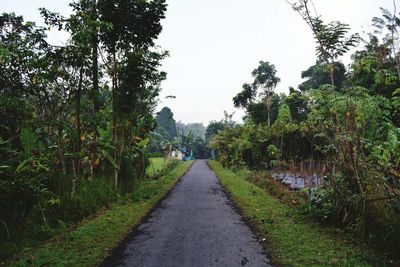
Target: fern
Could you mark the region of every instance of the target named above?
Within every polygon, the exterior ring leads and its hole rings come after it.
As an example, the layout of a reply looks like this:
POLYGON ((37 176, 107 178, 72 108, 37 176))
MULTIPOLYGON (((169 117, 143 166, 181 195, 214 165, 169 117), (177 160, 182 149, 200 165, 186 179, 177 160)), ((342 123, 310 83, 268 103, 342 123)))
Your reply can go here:
POLYGON ((392 100, 392 104, 395 109, 399 110, 400 108, 400 88, 398 88, 393 92, 392 96, 393 96, 391 100, 392 100))

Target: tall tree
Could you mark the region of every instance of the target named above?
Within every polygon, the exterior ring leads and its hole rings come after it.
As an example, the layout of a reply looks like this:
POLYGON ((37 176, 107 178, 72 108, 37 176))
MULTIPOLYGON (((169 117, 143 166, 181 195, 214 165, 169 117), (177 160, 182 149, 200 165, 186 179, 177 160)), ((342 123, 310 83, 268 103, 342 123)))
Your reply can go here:
POLYGON ((161 132, 165 132, 167 139, 171 141, 172 140, 176 137, 177 137, 177 129, 175 120, 173 117, 174 114, 172 112, 168 107, 164 107, 161 111, 157 113, 156 119, 157 125, 157 131, 163 133, 161 132))
POLYGON ((111 66, 108 70, 112 83, 112 92, 113 142, 115 147, 114 156, 117 167, 114 172, 114 176, 115 184, 118 185, 118 173, 121 166, 122 159, 122 155, 124 151, 124 140, 126 136, 126 123, 130 118, 130 114, 138 112, 141 108, 140 103, 150 106, 155 105, 152 101, 159 91, 158 85, 159 81, 165 78, 165 73, 158 73, 157 68, 160 60, 167 55, 164 53, 158 53, 149 51, 155 46, 154 41, 158 36, 162 29, 160 21, 165 17, 166 5, 165 0, 146 1, 140 0, 99 0, 98 3, 100 20, 108 23, 110 27, 107 31, 103 31, 100 36, 107 54, 108 65, 111 66), (143 100, 140 98, 146 96, 143 100))
POLYGON ((289 0, 284 0, 289 4, 290 4, 295 11, 297 11, 313 32, 314 37, 317 43, 316 51, 319 58, 329 65, 329 70, 331 83, 332 87, 336 85, 335 80, 335 65, 338 58, 347 52, 350 48, 355 46, 359 41, 359 34, 353 34, 346 36, 350 29, 349 25, 338 21, 333 21, 326 24, 317 13, 311 0, 299 0, 292 4, 289 0), (311 2, 315 12, 311 11, 309 4, 311 2))
POLYGON ((269 127, 271 124, 271 114, 270 110, 272 105, 272 99, 274 92, 274 90, 279 82, 280 82, 280 78, 276 76, 277 72, 274 65, 268 62, 260 61, 259 66, 253 70, 252 75, 254 78, 253 86, 262 92, 259 93, 263 96, 263 100, 267 108, 267 122, 269 127))
MULTIPOLYGON (((62 60, 67 63, 66 70, 71 78, 72 87, 71 90, 74 94, 75 102, 74 116, 75 116, 75 154, 75 159, 73 167, 75 179, 74 178, 72 194, 74 194, 76 186, 76 180, 81 176, 82 152, 82 141, 83 137, 82 120, 82 99, 85 94, 86 83, 87 77, 91 78, 90 74, 92 69, 91 67, 94 63, 89 61, 93 60, 93 53, 91 43, 94 34, 98 34, 92 31, 97 29, 96 20, 95 22, 90 14, 93 14, 91 2, 87 0, 84 0, 70 4, 74 12, 68 17, 64 17, 57 13, 51 12, 41 7, 41 13, 44 18, 46 23, 51 27, 55 27, 59 30, 64 30, 70 32, 70 37, 66 46, 63 50, 63 55, 66 57, 62 60)), ((92 90, 93 103, 97 104, 97 92, 94 96, 92 90)), ((92 74, 92 79, 97 79, 97 75, 92 74)), ((98 80, 96 82, 98 88, 98 80)), ((94 124, 94 118, 92 124, 94 124)))
POLYGON ((237 94, 233 99, 234 106, 237 108, 242 108, 248 110, 252 102, 257 96, 257 88, 247 83, 244 83, 242 87, 242 91, 237 94))
POLYGON ((252 71, 252 76, 254 80, 252 84, 245 83, 243 86, 243 90, 239 93, 233 98, 234 106, 244 108, 248 111, 250 110, 254 101, 258 95, 262 97, 263 102, 267 110, 267 122, 270 127, 271 123, 271 108, 273 104, 274 90, 279 82, 280 82, 280 78, 276 76, 277 71, 274 65, 268 62, 260 61, 258 67, 252 71))
POLYGON ((400 26, 400 17, 396 15, 397 9, 396 2, 397 1, 393 0, 393 15, 389 10, 384 8, 380 8, 382 13, 382 17, 375 17, 372 19, 373 25, 377 30, 375 32, 385 36, 383 38, 385 44, 389 47, 391 51, 390 56, 395 63, 397 74, 398 81, 400 82, 400 60, 399 56, 400 42, 399 38, 400 38, 399 34, 400 26))
POLYGON ((283 103, 279 108, 278 115, 276 121, 275 121, 273 126, 275 133, 280 139, 279 144, 280 142, 280 154, 283 155, 283 151, 284 137, 285 133, 289 133, 294 131, 296 129, 296 125, 292 123, 292 118, 289 106, 285 103, 283 103))

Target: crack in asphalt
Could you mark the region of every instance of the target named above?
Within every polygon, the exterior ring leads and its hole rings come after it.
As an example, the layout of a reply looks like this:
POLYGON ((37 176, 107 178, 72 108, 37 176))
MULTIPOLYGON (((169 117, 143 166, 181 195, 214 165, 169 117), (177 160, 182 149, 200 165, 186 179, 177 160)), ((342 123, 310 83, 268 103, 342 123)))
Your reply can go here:
POLYGON ((241 217, 219 184, 215 174, 208 166, 206 160, 197 160, 189 171, 181 179, 171 192, 145 220, 142 224, 137 227, 113 252, 111 256, 106 259, 101 266, 134 266, 159 267, 186 266, 190 267, 205 266, 272 266, 261 245, 251 230, 241 217))

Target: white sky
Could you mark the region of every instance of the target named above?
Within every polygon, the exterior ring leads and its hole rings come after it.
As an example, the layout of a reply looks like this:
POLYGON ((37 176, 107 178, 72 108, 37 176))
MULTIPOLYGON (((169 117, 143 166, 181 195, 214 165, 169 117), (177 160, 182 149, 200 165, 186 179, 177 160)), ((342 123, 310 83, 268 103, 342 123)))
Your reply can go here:
MULTIPOLYGON (((236 111, 234 118, 239 121, 244 111, 235 110, 231 100, 241 89, 242 83, 251 81, 251 72, 258 64, 259 60, 268 61, 276 65, 281 82, 277 88, 277 92, 287 92, 289 86, 296 87, 301 81, 301 71, 315 63, 315 46, 311 32, 308 27, 284 0, 170 0, 166 17, 163 23, 164 28, 157 43, 164 49, 170 51, 170 57, 164 61, 163 70, 168 71, 168 78, 162 85, 159 109, 166 105, 173 110, 175 119, 185 122, 202 122, 206 124, 211 120, 218 120, 222 118, 224 109, 230 113, 236 111), (178 98, 171 100, 164 98, 168 95, 174 95, 178 98)), ((350 24, 353 32, 369 32, 372 17, 380 15, 379 6, 393 10, 393 0, 314 0, 318 12, 325 21, 337 20, 350 24)), ((40 22, 38 7, 44 7, 67 15, 71 11, 68 6, 69 0, 0 0, 0 13, 13 11, 18 15, 22 15, 28 20, 40 22)), ((55 32, 49 32, 49 38, 54 42, 62 42, 66 37, 55 32)), ((400 3, 396 0, 399 12, 400 3)))

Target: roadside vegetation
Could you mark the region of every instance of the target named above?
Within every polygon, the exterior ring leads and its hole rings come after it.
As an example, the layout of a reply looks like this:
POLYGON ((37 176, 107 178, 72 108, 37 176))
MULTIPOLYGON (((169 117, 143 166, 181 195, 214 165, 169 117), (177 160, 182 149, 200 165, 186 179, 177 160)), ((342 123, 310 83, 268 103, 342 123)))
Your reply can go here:
POLYGON ((150 158, 150 165, 147 167, 146 172, 147 177, 151 178, 152 179, 157 179, 163 176, 180 163, 180 160, 173 158, 168 157, 162 158, 158 157, 156 158, 150 158))
POLYGON ((366 34, 350 33, 350 26, 339 21, 325 22, 309 0, 286 1, 310 28, 316 43, 316 63, 301 73, 304 82, 283 95, 275 92, 280 82, 275 65, 264 60, 251 72, 252 80, 244 84, 233 100, 235 107, 245 110, 244 123, 236 123, 226 111, 221 121, 211 121, 209 125, 176 123, 168 106, 156 113, 161 83, 167 75, 158 69, 168 53, 156 45, 167 7, 166 0, 71 0, 71 15, 65 16, 40 7, 44 25, 40 26, 13 13, 2 13, 0 17, 0 265, 18 256, 22 260, 14 264, 88 266, 99 263, 104 255, 136 224, 173 185, 190 164, 171 159, 214 158, 229 170, 255 173, 254 183, 268 185, 268 191, 280 201, 214 162, 210 163, 247 218, 257 226, 260 233, 266 236, 274 258, 282 265, 375 265, 382 257, 400 263, 400 15, 385 8, 371 20, 375 30, 366 34), (297 194, 277 182, 279 177, 288 174, 304 180, 303 189, 297 194), (52 45, 46 36, 50 30, 60 31, 69 38, 63 45, 52 45), (347 67, 340 58, 351 51, 351 62, 347 67), (306 183, 308 178, 318 180, 314 187, 306 183), (354 242, 340 236, 352 236, 354 242), (378 257, 372 247, 380 251, 378 257), (318 223, 332 227, 321 227, 318 223))
POLYGON ((169 161, 164 158, 158 157, 153 157, 148 160, 150 160, 150 164, 149 165, 146 169, 146 175, 150 177, 155 175, 165 168, 169 161))
POLYGON ((101 263, 106 256, 111 253, 112 249, 133 229, 172 188, 178 180, 191 166, 193 161, 180 162, 175 168, 159 179, 148 179, 140 182, 137 186, 133 193, 126 195, 125 199, 105 210, 101 210, 94 215, 84 220, 77 225, 71 228, 65 229, 52 239, 44 243, 37 246, 24 249, 14 261, 9 264, 12 266, 96 266, 101 263))
POLYGON ((336 228, 324 226, 311 222, 297 210, 273 197, 267 193, 261 188, 246 180, 245 177, 238 175, 230 170, 223 168, 221 164, 215 161, 210 160, 209 164, 216 173, 221 183, 240 210, 244 216, 256 230, 261 242, 267 250, 266 253, 272 257, 273 263, 279 266, 389 266, 390 260, 386 261, 382 258, 378 256, 364 244, 355 242, 350 236, 345 234, 343 231, 336 228))
POLYGON ((382 255, 387 255, 399 261, 400 249, 400 67, 400 17, 386 9, 381 8, 381 14, 371 20, 376 30, 362 36, 350 33, 350 26, 341 22, 325 22, 308 0, 288 1, 288 3, 310 28, 316 43, 317 63, 301 73, 305 81, 296 88, 290 88, 289 94, 278 94, 274 92, 280 81, 275 65, 267 61, 261 61, 251 73, 253 80, 243 85, 242 89, 233 99, 234 105, 246 112, 243 124, 232 123, 227 115, 222 127, 210 140, 209 147, 214 149, 218 160, 224 167, 234 170, 245 169, 262 172, 269 184, 289 176, 293 183, 302 180, 302 184, 291 189, 307 188, 302 190, 306 204, 303 209, 310 219, 339 227, 358 240, 380 249, 382 255), (341 56, 352 50, 351 63, 346 67, 340 60, 341 56))
POLYGON ((163 169, 163 166, 165 166, 166 162, 164 158, 156 157, 152 158, 150 158, 150 164, 146 169, 146 174, 150 176, 153 175, 163 169))
POLYGON ((167 7, 165 0, 147 1, 125 0, 118 1, 100 0, 71 1, 71 15, 65 16, 40 7, 40 13, 46 24, 39 25, 13 13, 1 13, 0 18, 0 138, 0 262, 12 255, 20 253, 26 247, 31 247, 54 236, 59 232, 100 211, 105 210, 136 192, 139 184, 146 183, 146 168, 150 165, 148 149, 152 132, 156 126, 154 115, 161 83, 166 74, 157 69, 167 54, 153 43, 162 30, 161 23, 167 7), (61 46, 49 43, 47 36, 49 30, 59 31, 70 38, 61 46))

